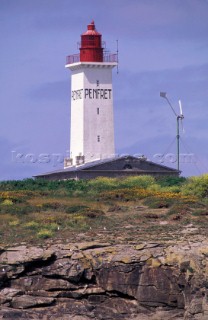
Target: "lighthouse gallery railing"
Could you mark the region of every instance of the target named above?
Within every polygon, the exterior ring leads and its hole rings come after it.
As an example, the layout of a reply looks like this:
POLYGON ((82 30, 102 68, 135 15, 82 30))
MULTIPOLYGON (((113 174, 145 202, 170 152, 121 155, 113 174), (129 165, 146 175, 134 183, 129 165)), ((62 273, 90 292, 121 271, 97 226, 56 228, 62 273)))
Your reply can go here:
MULTIPOLYGON (((103 62, 118 62, 118 56, 117 54, 109 53, 105 53, 104 51, 103 58, 103 62)), ((66 64, 71 64, 80 62, 80 54, 72 54, 74 55, 70 55, 66 57, 66 64)))

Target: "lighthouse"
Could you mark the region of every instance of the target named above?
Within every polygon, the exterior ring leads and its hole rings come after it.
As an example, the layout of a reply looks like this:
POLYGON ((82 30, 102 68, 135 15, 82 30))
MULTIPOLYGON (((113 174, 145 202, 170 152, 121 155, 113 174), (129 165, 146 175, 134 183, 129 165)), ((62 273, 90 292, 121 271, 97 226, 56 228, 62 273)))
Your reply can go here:
POLYGON ((117 54, 112 54, 105 50, 105 44, 102 40, 102 34, 97 31, 93 20, 87 27, 87 31, 81 35, 81 41, 79 44, 79 54, 68 55, 65 67, 71 71, 71 115, 70 138, 70 157, 65 159, 64 168, 72 166, 77 166, 97 160, 101 160, 111 158, 115 156, 114 135, 113 102, 112 70, 117 64, 117 54))
POLYGON ((144 175, 163 176, 178 176, 181 171, 159 164, 153 163, 143 156, 133 156, 129 155, 115 156, 114 137, 113 104, 112 70, 118 63, 117 53, 115 54, 109 53, 105 48, 105 44, 102 40, 102 35, 96 30, 94 20, 87 27, 87 31, 81 35, 81 41, 79 45, 79 53, 68 56, 66 62, 66 66, 71 72, 71 117, 70 140, 70 156, 64 159, 64 168, 50 172, 43 173, 33 177, 49 180, 66 180, 71 179, 75 180, 84 179, 93 179, 99 177, 124 177, 144 175))

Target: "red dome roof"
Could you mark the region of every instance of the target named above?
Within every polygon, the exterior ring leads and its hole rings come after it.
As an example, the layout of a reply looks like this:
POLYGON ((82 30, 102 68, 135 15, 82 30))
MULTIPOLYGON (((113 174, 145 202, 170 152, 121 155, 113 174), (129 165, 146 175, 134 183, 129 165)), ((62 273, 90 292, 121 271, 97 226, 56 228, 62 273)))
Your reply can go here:
POLYGON ((92 22, 87 26, 88 30, 81 35, 101 35, 98 31, 97 33, 97 29, 96 31, 94 20, 92 20, 92 22))

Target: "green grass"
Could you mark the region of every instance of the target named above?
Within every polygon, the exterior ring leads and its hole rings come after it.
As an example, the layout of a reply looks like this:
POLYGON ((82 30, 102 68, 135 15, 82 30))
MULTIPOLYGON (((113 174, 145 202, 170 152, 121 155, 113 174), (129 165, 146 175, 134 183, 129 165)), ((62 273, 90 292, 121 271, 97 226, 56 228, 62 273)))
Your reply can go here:
POLYGON ((201 234, 206 234, 208 226, 208 202, 204 192, 206 191, 206 178, 202 178, 202 184, 200 178, 196 181, 182 178, 171 178, 155 179, 149 176, 142 176, 117 179, 101 178, 89 181, 59 181, 29 180, 0 182, 0 244, 5 245, 24 242, 31 243, 43 243, 43 241, 54 241, 60 238, 63 242, 96 241, 115 243, 123 243, 145 241, 166 241, 183 236, 181 232, 187 225, 191 223, 198 228, 201 234), (190 186, 197 184, 196 192, 197 196, 193 193, 194 189, 190 186), (203 197, 199 196, 199 185, 202 191, 203 197))
POLYGON ((172 207, 170 206, 174 203, 175 199, 167 199, 164 197, 147 197, 144 201, 143 203, 149 207, 150 208, 156 209, 157 208, 167 208, 172 207))

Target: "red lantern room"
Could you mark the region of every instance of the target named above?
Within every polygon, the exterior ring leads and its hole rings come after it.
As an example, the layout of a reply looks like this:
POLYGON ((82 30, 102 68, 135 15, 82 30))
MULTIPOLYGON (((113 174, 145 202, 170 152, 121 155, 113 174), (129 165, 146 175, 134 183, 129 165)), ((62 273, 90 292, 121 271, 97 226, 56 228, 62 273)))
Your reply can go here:
POLYGON ((81 36, 80 56, 80 62, 103 62, 103 54, 102 39, 102 35, 95 29, 95 25, 93 20, 88 26, 88 30, 84 33, 81 36))

